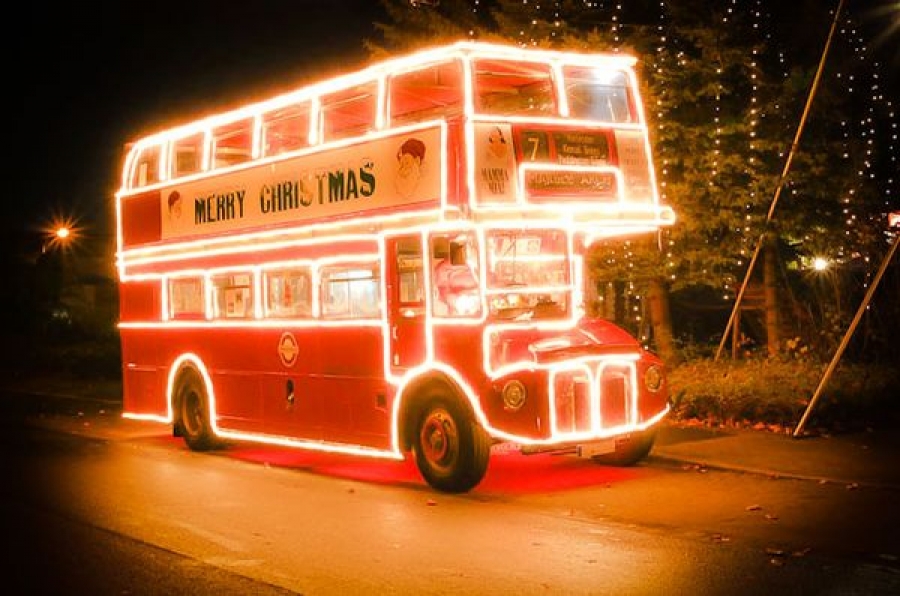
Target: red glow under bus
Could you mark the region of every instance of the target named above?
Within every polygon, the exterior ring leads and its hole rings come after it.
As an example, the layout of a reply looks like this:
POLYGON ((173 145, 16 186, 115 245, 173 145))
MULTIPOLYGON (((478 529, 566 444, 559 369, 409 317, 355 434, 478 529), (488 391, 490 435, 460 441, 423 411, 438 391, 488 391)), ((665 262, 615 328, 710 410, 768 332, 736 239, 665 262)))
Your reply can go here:
POLYGON ((649 232, 675 221, 671 209, 659 203, 643 111, 631 57, 531 50, 476 42, 463 42, 408 55, 142 138, 128 148, 116 204, 125 416, 168 423, 193 449, 205 450, 234 439, 398 459, 411 452, 424 479, 438 491, 468 491, 484 478, 492 445, 503 442, 526 452, 569 451, 607 463, 632 464, 650 452, 657 425, 670 408, 663 364, 628 334, 607 321, 585 317, 582 307, 583 253, 597 239, 649 232))

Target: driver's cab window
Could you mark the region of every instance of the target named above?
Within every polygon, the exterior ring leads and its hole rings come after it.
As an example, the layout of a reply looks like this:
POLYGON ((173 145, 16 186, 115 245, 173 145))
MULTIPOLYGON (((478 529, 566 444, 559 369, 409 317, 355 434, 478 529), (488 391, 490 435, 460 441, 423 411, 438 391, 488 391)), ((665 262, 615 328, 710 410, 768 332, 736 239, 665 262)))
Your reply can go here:
POLYGON ((482 307, 478 261, 478 247, 475 237, 470 234, 440 234, 432 237, 430 241, 430 251, 432 268, 433 312, 436 316, 449 317, 472 317, 481 315, 482 307))

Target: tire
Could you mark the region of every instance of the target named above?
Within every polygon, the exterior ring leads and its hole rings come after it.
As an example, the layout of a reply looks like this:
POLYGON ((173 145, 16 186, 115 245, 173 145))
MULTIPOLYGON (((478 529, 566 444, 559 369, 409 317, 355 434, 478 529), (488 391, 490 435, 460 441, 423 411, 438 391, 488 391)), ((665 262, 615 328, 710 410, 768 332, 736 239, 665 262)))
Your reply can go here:
POLYGON ((429 401, 418 420, 413 445, 417 467, 425 480, 431 487, 444 492, 453 493, 466 492, 478 484, 486 473, 490 452, 490 438, 458 400, 440 394, 429 401))
POLYGON ((177 394, 178 421, 176 425, 178 433, 182 437, 189 448, 195 451, 207 451, 217 446, 217 440, 210 421, 210 413, 209 402, 204 384, 196 373, 191 372, 185 374, 179 384, 177 394))
POLYGON ((621 467, 629 467, 637 464, 648 456, 656 439, 657 429, 653 428, 640 432, 634 433, 618 441, 614 452, 591 457, 593 461, 599 464, 621 467))

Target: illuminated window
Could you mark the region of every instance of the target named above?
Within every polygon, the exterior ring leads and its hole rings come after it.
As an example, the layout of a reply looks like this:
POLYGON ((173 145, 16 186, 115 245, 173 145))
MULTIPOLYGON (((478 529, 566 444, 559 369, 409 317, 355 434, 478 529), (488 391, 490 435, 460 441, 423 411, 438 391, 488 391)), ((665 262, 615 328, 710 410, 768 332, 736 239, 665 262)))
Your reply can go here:
POLYGON ((492 230, 486 238, 487 262, 486 286, 490 317, 494 319, 505 320, 526 320, 548 318, 562 318, 568 314, 571 290, 570 286, 567 236, 562 230, 492 230))
POLYGON ((433 311, 436 316, 457 317, 479 316, 481 312, 481 300, 479 288, 478 249, 474 236, 463 234, 450 235, 443 234, 432 237, 431 243, 433 298, 433 311))
POLYGON ((377 84, 373 82, 326 95, 321 98, 320 128, 322 140, 328 141, 361 135, 375 129, 378 89, 377 84))
POLYGON ((310 107, 308 102, 303 102, 274 110, 263 114, 262 131, 263 142, 262 147, 263 156, 275 155, 303 148, 309 146, 309 119, 310 107))
POLYGON ((403 309, 414 308, 424 308, 425 300, 424 281, 423 258, 420 238, 406 238, 398 240, 397 249, 397 269, 399 276, 399 304, 403 309))
POLYGON ((159 167, 161 151, 159 145, 151 145, 142 149, 134 163, 130 185, 133 188, 145 186, 159 182, 159 167))
POLYGON ((553 81, 549 65, 541 63, 519 62, 503 60, 476 60, 474 64, 475 88, 475 110, 480 113, 509 116, 514 115, 555 115, 557 111, 553 81))
POLYGON ((571 117, 596 120, 607 122, 629 122, 636 121, 631 112, 628 90, 628 80, 624 72, 607 68, 576 66, 564 67, 564 79, 571 117))
POLYGON ((252 318, 254 314, 253 303, 253 276, 251 272, 219 275, 213 276, 211 280, 213 293, 213 318, 238 319, 252 318))
POLYGON ((190 277, 172 278, 168 279, 168 315, 170 319, 196 319, 205 317, 203 277, 195 276, 190 277))
POLYGON ((306 267, 272 270, 265 272, 266 302, 265 316, 272 318, 303 318, 310 317, 312 313, 312 286, 310 270, 306 267))
POLYGON ((217 127, 212 131, 213 145, 213 167, 220 168, 232 166, 249 160, 252 156, 253 118, 249 118, 217 127))
POLYGON ((377 264, 350 264, 323 268, 321 274, 321 294, 322 316, 328 318, 375 318, 380 316, 381 312, 379 269, 377 264))
POLYGON ((173 145, 172 154, 171 172, 173 178, 177 178, 199 172, 202 168, 205 137, 204 133, 196 133, 196 134, 174 141, 173 145))
POLYGON ((432 118, 445 117, 461 111, 463 101, 462 66, 460 61, 456 60, 430 66, 426 68, 390 77, 389 83, 390 105, 390 121, 392 125, 426 120, 432 118))

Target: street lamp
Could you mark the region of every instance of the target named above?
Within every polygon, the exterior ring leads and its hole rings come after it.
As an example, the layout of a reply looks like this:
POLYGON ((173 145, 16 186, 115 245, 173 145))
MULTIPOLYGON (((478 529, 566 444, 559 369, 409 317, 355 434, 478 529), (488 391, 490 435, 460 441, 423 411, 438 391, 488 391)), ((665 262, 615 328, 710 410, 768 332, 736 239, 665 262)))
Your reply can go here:
POLYGON ((815 257, 812 263, 813 269, 820 272, 825 271, 829 268, 830 264, 829 259, 822 257, 815 257))
POLYGON ((78 237, 79 230, 76 226, 74 220, 70 218, 56 218, 44 228, 44 240, 42 244, 41 252, 46 253, 51 250, 65 250, 71 247, 72 242, 78 237))

